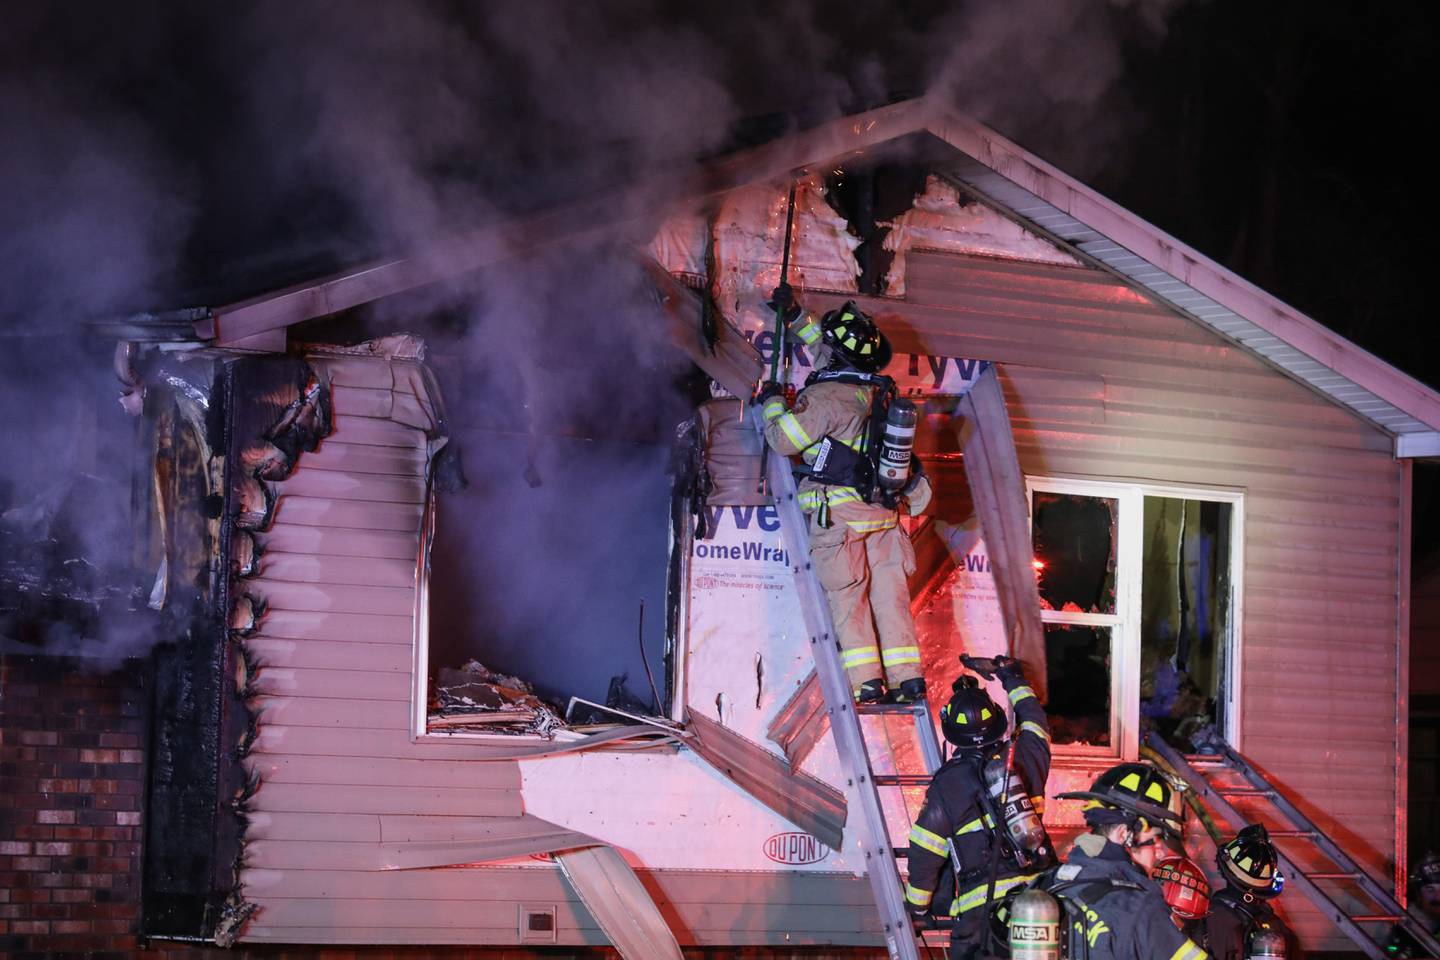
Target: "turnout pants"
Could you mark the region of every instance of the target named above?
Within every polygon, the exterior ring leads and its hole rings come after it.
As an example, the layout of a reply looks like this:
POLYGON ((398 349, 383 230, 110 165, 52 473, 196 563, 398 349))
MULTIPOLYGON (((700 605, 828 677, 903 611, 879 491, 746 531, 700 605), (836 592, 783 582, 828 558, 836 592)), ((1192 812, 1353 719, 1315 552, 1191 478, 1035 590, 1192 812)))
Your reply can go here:
POLYGON ((810 520, 810 556, 818 577, 825 590, 852 691, 868 680, 883 678, 893 687, 922 675, 919 650, 911 611, 907 577, 915 571, 915 555, 907 533, 895 523, 881 529, 859 530, 838 516, 829 529, 820 526, 812 513, 810 520))

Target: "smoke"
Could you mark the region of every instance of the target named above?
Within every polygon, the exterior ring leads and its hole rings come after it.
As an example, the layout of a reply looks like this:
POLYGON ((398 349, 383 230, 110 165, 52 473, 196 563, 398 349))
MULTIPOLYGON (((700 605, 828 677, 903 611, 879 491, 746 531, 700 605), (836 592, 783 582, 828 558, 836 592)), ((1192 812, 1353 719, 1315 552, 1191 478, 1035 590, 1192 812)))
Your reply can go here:
POLYGON ((1158 47, 1188 0, 1015 0, 1005 3, 965 3, 938 25, 928 89, 1082 180, 1126 159, 1132 139, 1143 134, 1142 119, 1127 83, 1127 61, 1133 50, 1158 47))
MULTIPOLYGON (((149 627, 138 627, 124 616, 131 543, 129 467, 135 454, 132 426, 117 406, 109 361, 111 347, 83 336, 83 321, 112 311, 145 307, 177 270, 190 209, 183 177, 151 130, 113 93, 113 74, 76 72, 60 49, 31 43, 52 16, 31 7, 16 13, 0 42, 0 123, 8 135, 0 158, 0 444, 0 583, 8 584, 5 601, 21 596, 24 609, 42 619, 0 617, 0 642, 48 640, 49 648, 68 655, 86 648, 86 638, 102 637, 101 651, 143 651, 152 641, 149 627), (96 609, 117 614, 97 621, 96 609)), ((105 33, 115 18, 98 16, 83 33, 105 33)))
MULTIPOLYGON (((0 44, 0 122, 15 135, 0 156, 0 398, 4 411, 0 501, 11 535, 32 542, 64 534, 95 570, 124 571, 131 557, 129 468, 140 452, 115 396, 107 346, 84 336, 83 321, 149 309, 222 303, 368 258, 399 255, 446 238, 577 200, 609 196, 626 231, 555 249, 360 311, 377 330, 422 329, 432 332, 474 484, 444 529, 459 570, 487 586, 454 620, 456 643, 490 644, 517 657, 539 638, 587 632, 631 638, 636 600, 646 597, 651 652, 658 650, 663 591, 664 550, 664 437, 688 409, 684 361, 661 338, 653 302, 627 251, 662 215, 696 160, 728 147, 741 118, 768 113, 802 113, 812 121, 930 87, 1024 141, 1028 133, 1079 174, 1115 144, 1127 41, 1158 37, 1181 0, 989 4, 924 3, 872 9, 744 0, 692 10, 653 0, 601 4, 269 1, 216 13, 190 5, 75 4, 13 13, 0 44)), ((68 624, 67 650, 99 631, 68 624)), ((101 651, 142 647, 132 636, 101 651)))

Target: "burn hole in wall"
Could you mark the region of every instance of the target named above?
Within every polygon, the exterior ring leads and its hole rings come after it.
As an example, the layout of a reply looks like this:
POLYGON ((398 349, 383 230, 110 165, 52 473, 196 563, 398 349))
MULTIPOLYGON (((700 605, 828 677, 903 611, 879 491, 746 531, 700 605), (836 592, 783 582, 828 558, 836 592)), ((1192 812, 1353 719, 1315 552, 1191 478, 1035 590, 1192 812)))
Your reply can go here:
POLYGON ((884 278, 894 254, 884 249, 884 239, 890 228, 882 224, 912 208, 915 196, 925 189, 927 166, 917 163, 881 163, 877 164, 854 164, 832 171, 826 178, 827 198, 832 207, 848 220, 851 229, 861 241, 854 254, 861 272, 857 280, 859 292, 868 295, 884 295, 884 278))
POLYGON ((666 346, 642 342, 657 321, 635 291, 614 289, 622 280, 596 277, 597 270, 628 278, 634 267, 602 260, 592 265, 577 263, 564 291, 548 279, 542 306, 522 319, 537 328, 522 335, 490 315, 475 322, 461 343, 439 346, 432 356, 449 406, 451 437, 463 454, 467 488, 437 495, 429 590, 428 628, 432 718, 440 688, 467 679, 455 672, 473 664, 526 682, 562 716, 571 696, 650 713, 666 711, 666 599, 671 437, 693 403, 688 362, 680 366, 666 346), (484 350, 476 348, 484 335, 511 338, 484 350))

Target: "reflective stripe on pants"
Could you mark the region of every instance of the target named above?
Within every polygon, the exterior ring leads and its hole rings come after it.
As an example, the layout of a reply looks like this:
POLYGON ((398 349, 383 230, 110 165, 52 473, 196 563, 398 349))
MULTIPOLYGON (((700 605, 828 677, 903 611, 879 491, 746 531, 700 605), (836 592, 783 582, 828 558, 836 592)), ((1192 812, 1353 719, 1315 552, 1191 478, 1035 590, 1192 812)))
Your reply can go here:
MULTIPOLYGON (((951 905, 950 912, 952 916, 957 916, 984 905, 987 901, 986 896, 989 886, 988 882, 956 896, 951 905)), ((1026 874, 999 880, 994 884, 993 899, 998 900, 1011 889, 1027 883, 1039 874, 1026 874)))
POLYGON ((815 571, 825 591, 852 689, 882 673, 876 664, 884 655, 884 677, 891 686, 922 676, 907 579, 915 568, 914 553, 907 533, 897 526, 891 512, 888 528, 861 533, 837 519, 830 528, 823 528, 812 518, 810 554, 815 571))

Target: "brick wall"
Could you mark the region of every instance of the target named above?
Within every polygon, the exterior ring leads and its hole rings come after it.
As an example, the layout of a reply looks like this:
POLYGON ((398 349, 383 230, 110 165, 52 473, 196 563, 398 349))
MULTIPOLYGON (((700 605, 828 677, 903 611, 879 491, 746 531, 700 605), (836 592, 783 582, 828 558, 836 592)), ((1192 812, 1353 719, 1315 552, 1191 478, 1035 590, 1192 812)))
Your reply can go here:
POLYGON ((133 669, 101 674, 85 671, 69 661, 0 656, 0 955, 15 958, 86 952, 124 954, 133 948, 138 927, 144 720, 143 690, 133 669))

